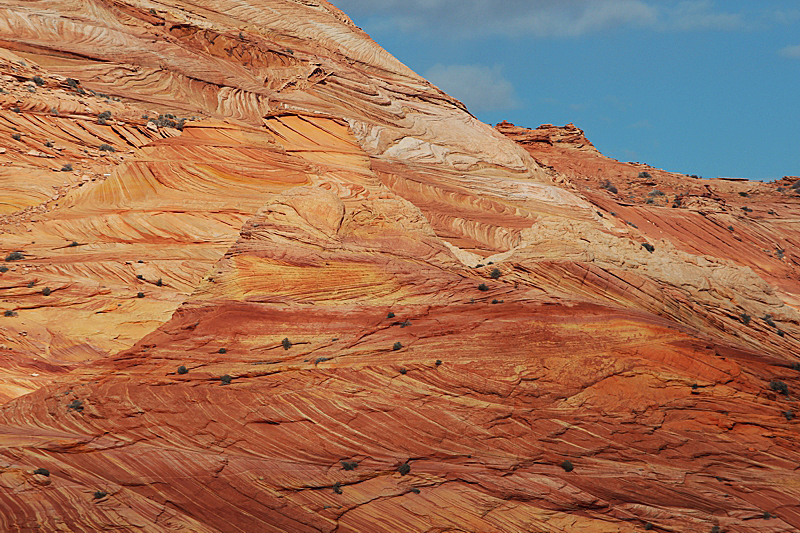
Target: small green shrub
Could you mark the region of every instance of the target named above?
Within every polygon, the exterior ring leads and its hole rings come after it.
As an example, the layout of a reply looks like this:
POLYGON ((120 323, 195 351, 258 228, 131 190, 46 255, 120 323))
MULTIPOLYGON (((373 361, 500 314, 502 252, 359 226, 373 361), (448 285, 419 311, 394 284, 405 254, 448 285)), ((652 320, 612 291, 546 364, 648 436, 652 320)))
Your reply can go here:
POLYGON ((10 253, 5 257, 5 261, 9 262, 10 261, 16 261, 24 259, 25 257, 23 253, 18 251, 15 251, 10 253))
POLYGON ((68 164, 64 164, 61 169, 62 172, 68 172, 73 171, 73 167, 71 163, 66 163, 68 164))
POLYGON ((99 150, 102 151, 110 152, 114 152, 116 151, 115 148, 107 144, 102 144, 99 146, 99 150))
POLYGON ((401 350, 403 346, 401 342, 397 341, 399 342, 395 342, 392 348, 395 351, 401 350))
POLYGON ((145 298, 145 293, 143 292, 138 292, 137 294, 137 298, 145 298))
POLYGON ((49 287, 45 287, 42 291, 42 295, 47 296, 49 296, 51 293, 52 292, 50 288, 49 287))
POLYGON ((95 492, 93 496, 94 499, 101 499, 107 496, 107 492, 99 490, 95 492))
POLYGON ((163 282, 162 278, 160 278, 156 281, 155 285, 160 287, 163 286, 163 282))
POLYGON ((739 196, 744 197, 749 197, 749 194, 746 192, 738 192, 739 196))
POLYGON ((4 316, 7 317, 13 317, 17 316, 17 313, 15 311, 11 310, 7 310, 4 312, 4 316))
POLYGON ((315 360, 315 364, 317 364, 331 360, 333 359, 330 357, 319 357, 315 360))
POLYGON ((729 231, 734 231, 734 227, 731 225, 729 225, 728 228, 729 231))
POLYGON ((44 468, 38 468, 32 473, 36 474, 41 475, 48 477, 50 476, 50 471, 44 468))
POLYGON ((640 179, 651 179, 652 177, 650 173, 646 171, 642 171, 641 173, 640 171, 637 177, 640 179))
POLYGON ((27 283, 27 288, 33 288, 35 286, 35 282, 33 281, 31 281, 27 283))
POLYGON ((84 410, 83 403, 80 399, 75 399, 67 405, 68 410, 73 410, 81 412, 84 410))
POLYGON ((32 81, 38 86, 43 86, 45 85, 45 81, 41 77, 37 75, 32 78, 32 81))
POLYGON ((21 139, 21 134, 17 133, 15 133, 11 135, 12 139, 17 140, 15 141, 20 141, 21 139))
POLYGON ((142 274, 138 274, 137 273, 136 278, 140 280, 144 280, 144 276, 142 274))
POLYGON ((9 270, 8 267, 2 266, 0 266, 0 273, 4 273, 8 271, 9 270))
POLYGON ((442 362, 442 361, 437 359, 435 362, 436 367, 437 366, 441 366, 442 362))
POLYGON ((498 268, 494 268, 491 273, 490 275, 491 279, 498 279, 501 277, 502 273, 498 268))
POLYGON ((574 466, 569 460, 565 460, 561 463, 561 466, 566 472, 570 472, 574 470, 574 466))
POLYGON ((11 112, 12 111, 16 113, 21 113, 21 109, 17 106, 15 106, 11 108, 11 112))
POLYGON ((284 338, 281 342, 282 345, 285 350, 289 350, 292 346, 292 342, 287 338, 284 338))
POLYGON ((232 377, 229 375, 224 375, 220 377, 220 382, 221 380, 222 385, 230 385, 232 381, 232 377))
POLYGON ((754 211, 750 208, 746 206, 743 206, 741 209, 745 212, 750 213, 754 211))
POLYGON ((395 317, 396 316, 395 313, 391 312, 389 312, 387 316, 388 319, 391 319, 395 317))
POLYGON ((188 373, 188 369, 186 368, 187 367, 182 365, 178 367, 177 372, 179 375, 183 375, 188 373))
POLYGON ((601 183, 600 188, 607 190, 612 193, 617 194, 619 190, 608 180, 606 180, 601 183))
POLYGON ((406 368, 402 368, 399 370, 400 374, 405 375, 407 374, 407 370, 406 368))
POLYGON ((67 78, 66 82, 69 87, 73 89, 77 89, 80 84, 80 81, 72 78, 67 78))
POLYGON ((482 283, 478 286, 478 290, 482 291, 484 292, 489 290, 489 288, 486 284, 482 283))
POLYGON ((227 351, 227 349, 223 347, 224 348, 220 348, 218 351, 219 354, 225 354, 227 351))
POLYGON ((792 410, 788 410, 782 413, 788 422, 789 421, 793 420, 795 417, 795 415, 793 411, 792 410))
POLYGON ((400 327, 403 328, 411 326, 412 324, 410 320, 406 320, 400 323, 400 327))
POLYGON ((410 463, 406 462, 402 464, 397 468, 397 472, 404 476, 410 473, 411 468, 410 463))
POLYGON ((340 482, 336 482, 333 486, 333 491, 337 494, 341 494, 343 493, 340 482))
POLYGON ((751 316, 745 313, 742 313, 740 316, 741 320, 744 325, 749 325, 749 324, 751 320, 751 316))
POLYGON ((771 314, 766 314, 763 319, 765 323, 772 327, 777 327, 771 314))
POLYGON ((654 529, 654 527, 652 523, 648 522, 649 523, 645 524, 644 529, 649 531, 654 529))
POLYGON ((655 189, 649 193, 648 192, 648 196, 653 197, 658 197, 665 196, 665 194, 663 191, 656 189, 655 189))
POLYGON ((341 461, 342 468, 347 471, 351 471, 356 469, 359 463, 354 461, 341 461))
POLYGON ((770 387, 774 392, 778 393, 783 394, 788 397, 789 393, 788 385, 783 382, 779 380, 774 380, 770 382, 770 387))
POLYGON ((653 253, 655 251, 655 247, 651 244, 646 242, 644 243, 642 243, 642 247, 646 249, 649 253, 653 253))
POLYGON ((77 241, 73 241, 67 246, 70 247, 75 247, 79 246, 79 243, 77 241))

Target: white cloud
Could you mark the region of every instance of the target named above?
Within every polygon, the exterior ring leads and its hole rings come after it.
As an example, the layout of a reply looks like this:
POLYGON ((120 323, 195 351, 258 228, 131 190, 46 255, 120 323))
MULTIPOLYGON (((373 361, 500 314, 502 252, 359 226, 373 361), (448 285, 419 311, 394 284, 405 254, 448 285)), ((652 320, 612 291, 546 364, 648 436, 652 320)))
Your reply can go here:
POLYGON ((498 66, 491 67, 476 65, 435 65, 425 73, 425 77, 447 93, 462 101, 471 112, 479 112, 504 111, 520 107, 513 84, 502 75, 502 68, 498 66))
POLYGON ((336 5, 354 17, 379 17, 386 23, 405 31, 418 31, 467 37, 490 35, 552 37, 574 37, 618 27, 650 28, 663 31, 706 30, 711 29, 730 30, 745 26, 741 14, 717 11, 711 0, 448 0, 332 0, 336 5))
POLYGON ((795 58, 800 59, 800 45, 795 45, 793 46, 788 46, 780 50, 779 52, 782 56, 790 58, 795 58))

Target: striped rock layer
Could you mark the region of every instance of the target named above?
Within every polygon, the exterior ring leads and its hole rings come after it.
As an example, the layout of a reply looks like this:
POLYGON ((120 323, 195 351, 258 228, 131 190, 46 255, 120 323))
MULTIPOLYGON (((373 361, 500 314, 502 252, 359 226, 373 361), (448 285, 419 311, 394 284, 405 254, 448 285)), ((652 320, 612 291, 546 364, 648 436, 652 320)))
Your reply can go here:
POLYGON ((694 178, 605 158, 574 125, 530 130, 503 123, 492 129, 379 47, 338 9, 324 0, 69 0, 7 1, 0 8, 0 297, 0 531, 432 533, 706 531, 779 533, 800 530, 800 402, 800 253, 800 195, 796 177, 769 184, 694 178))

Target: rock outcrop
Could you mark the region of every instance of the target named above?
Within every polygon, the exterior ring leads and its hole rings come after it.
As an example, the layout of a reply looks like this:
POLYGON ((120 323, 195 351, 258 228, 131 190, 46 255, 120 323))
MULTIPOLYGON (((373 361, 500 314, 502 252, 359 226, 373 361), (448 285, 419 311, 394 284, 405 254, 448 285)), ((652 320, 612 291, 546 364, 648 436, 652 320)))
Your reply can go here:
POLYGON ((323 0, 27 2, 12 0, 0 7, 0 242, 4 259, 0 274, 0 528, 4 531, 365 532, 579 532, 690 531, 785 532, 800 529, 798 401, 800 370, 799 194, 793 177, 774 184, 693 178, 603 157, 575 125, 528 130, 504 123, 492 129, 376 45, 339 10, 323 0))

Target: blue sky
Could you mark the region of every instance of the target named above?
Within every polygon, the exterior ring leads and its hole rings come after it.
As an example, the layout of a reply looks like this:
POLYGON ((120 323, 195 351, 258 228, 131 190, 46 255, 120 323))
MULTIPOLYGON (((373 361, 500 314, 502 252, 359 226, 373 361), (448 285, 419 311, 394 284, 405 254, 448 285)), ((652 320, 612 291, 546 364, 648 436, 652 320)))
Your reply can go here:
POLYGON ((480 120, 493 124, 505 119, 523 127, 574 122, 603 153, 621 160, 643 162, 672 171, 709 176, 732 176, 769 180, 800 173, 800 0, 764 0, 760 2, 693 0, 331 0, 389 52, 448 93, 462 100, 480 120))

